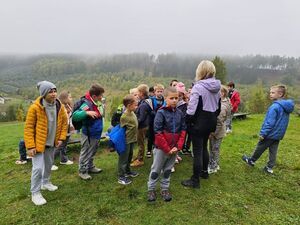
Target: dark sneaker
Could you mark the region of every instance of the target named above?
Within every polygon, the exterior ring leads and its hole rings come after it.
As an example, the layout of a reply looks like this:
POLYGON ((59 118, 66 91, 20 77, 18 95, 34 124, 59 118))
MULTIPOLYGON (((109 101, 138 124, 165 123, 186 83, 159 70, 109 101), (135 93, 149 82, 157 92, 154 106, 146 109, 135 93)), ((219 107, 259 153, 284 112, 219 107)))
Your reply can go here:
POLYGON ((253 167, 255 164, 255 162, 249 157, 245 155, 243 155, 242 158, 242 160, 246 162, 247 164, 253 167))
POLYGON ((209 177, 208 171, 201 171, 200 173, 200 177, 203 179, 208 179, 209 177))
POLYGON ((172 197, 169 191, 167 190, 163 190, 161 193, 161 195, 164 201, 168 202, 172 200, 172 197))
POLYGON ((149 150, 146 154, 147 159, 148 158, 151 158, 152 156, 151 152, 149 150))
POLYGON ((94 167, 88 170, 90 171, 87 172, 92 173, 101 173, 102 171, 102 169, 100 168, 94 167))
POLYGON ((263 169, 263 171, 269 174, 273 174, 273 172, 272 168, 267 167, 266 165, 263 169))
POLYGON ((125 177, 132 177, 133 178, 139 176, 139 173, 134 171, 130 171, 130 172, 125 174, 125 177))
POLYGON ((124 176, 120 177, 119 176, 118 183, 123 185, 127 185, 131 183, 132 183, 132 181, 126 177, 125 176, 123 177, 124 176))
POLYGON ((182 185, 186 187, 194 188, 198 188, 196 189, 200 188, 200 183, 195 181, 191 179, 187 179, 189 180, 185 180, 181 182, 182 185))
POLYGON ((156 201, 156 192, 154 191, 148 191, 148 202, 152 202, 156 201))
POLYGON ((187 155, 191 155, 191 150, 189 148, 185 147, 184 147, 182 151, 182 154, 187 155))

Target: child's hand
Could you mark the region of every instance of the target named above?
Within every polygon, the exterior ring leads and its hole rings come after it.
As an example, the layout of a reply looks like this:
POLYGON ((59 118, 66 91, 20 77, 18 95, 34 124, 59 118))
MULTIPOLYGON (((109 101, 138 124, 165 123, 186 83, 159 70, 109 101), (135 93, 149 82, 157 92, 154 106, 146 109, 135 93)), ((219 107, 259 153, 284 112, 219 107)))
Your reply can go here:
POLYGON ((173 147, 170 151, 169 154, 171 155, 172 154, 176 154, 178 150, 177 147, 173 147))
POLYGON ((60 147, 62 145, 63 141, 59 140, 57 146, 56 144, 56 148, 60 147))
POLYGON ((98 113, 94 111, 86 111, 87 115, 94 119, 98 117, 99 117, 98 113))
POLYGON ((35 148, 33 149, 27 150, 27 152, 28 156, 33 157, 36 155, 36 149, 35 148))
POLYGON ((261 141, 265 139, 264 138, 263 136, 259 136, 259 140, 261 141))

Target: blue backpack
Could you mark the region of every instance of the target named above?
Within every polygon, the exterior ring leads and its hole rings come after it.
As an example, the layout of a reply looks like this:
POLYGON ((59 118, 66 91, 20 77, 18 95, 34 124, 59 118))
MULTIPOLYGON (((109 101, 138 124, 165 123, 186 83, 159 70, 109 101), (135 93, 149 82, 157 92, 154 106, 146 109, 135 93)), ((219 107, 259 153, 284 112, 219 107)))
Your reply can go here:
POLYGON ((119 126, 121 125, 116 125, 118 126, 113 127, 111 131, 108 135, 110 137, 109 144, 112 147, 116 150, 119 155, 120 155, 125 152, 126 148, 126 128, 122 127, 119 126))

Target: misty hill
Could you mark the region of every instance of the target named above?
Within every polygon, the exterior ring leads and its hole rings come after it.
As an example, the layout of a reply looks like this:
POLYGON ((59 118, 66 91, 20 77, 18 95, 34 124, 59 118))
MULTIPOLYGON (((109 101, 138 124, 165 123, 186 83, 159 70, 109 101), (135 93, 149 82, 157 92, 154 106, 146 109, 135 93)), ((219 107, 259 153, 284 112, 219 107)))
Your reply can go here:
MULTIPOLYGON (((19 94, 22 88, 32 87, 40 80, 47 79, 56 82, 62 82, 71 79, 75 79, 79 77, 88 79, 96 74, 105 74, 108 76, 114 76, 121 73, 131 75, 137 73, 149 77, 175 77, 192 80, 194 78, 195 70, 199 62, 204 59, 214 59, 213 55, 189 55, 161 54, 156 56, 145 53, 134 53, 132 54, 104 55, 100 56, 88 55, 53 54, 49 55, 24 55, 20 56, 8 55, 4 55, 0 56, 0 92, 19 94)), ((221 59, 225 62, 227 71, 227 80, 233 80, 238 83, 243 84, 254 84, 259 78, 264 83, 269 83, 280 82, 292 86, 300 83, 300 58, 273 56, 252 55, 248 56, 222 56, 221 59)))

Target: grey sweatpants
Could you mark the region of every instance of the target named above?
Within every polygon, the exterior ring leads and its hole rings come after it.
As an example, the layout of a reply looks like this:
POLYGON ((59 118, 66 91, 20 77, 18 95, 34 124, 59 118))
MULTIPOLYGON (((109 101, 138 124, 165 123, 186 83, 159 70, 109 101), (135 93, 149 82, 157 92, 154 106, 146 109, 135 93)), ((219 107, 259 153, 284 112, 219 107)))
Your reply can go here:
POLYGON ((45 153, 37 153, 32 159, 32 165, 31 186, 31 193, 35 193, 40 192, 41 186, 43 184, 51 183, 50 182, 50 178, 51 168, 53 164, 54 158, 54 147, 47 147, 44 152, 45 153))
POLYGON ((99 139, 90 138, 82 133, 81 140, 81 148, 79 160, 79 172, 82 173, 88 173, 89 170, 95 167, 94 162, 93 164, 94 157, 96 153, 98 146, 99 139))
POLYGON ((254 161, 254 162, 260 158, 260 157, 267 148, 269 148, 269 160, 267 164, 268 168, 272 168, 275 166, 277 153, 279 144, 279 140, 266 139, 266 138, 263 140, 259 141, 251 157, 252 161, 254 161))
POLYGON ((169 189, 170 181, 171 170, 174 165, 176 158, 176 154, 169 155, 160 149, 154 148, 153 153, 153 163, 151 167, 151 171, 149 176, 148 185, 148 191, 150 191, 155 190, 156 184, 159 178, 160 174, 162 174, 161 182, 161 190, 167 190, 169 189))

